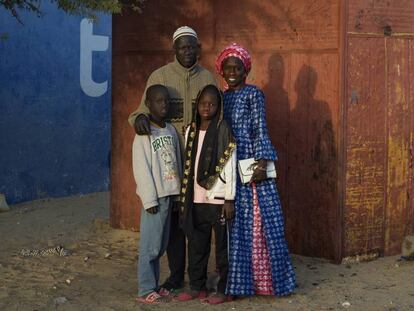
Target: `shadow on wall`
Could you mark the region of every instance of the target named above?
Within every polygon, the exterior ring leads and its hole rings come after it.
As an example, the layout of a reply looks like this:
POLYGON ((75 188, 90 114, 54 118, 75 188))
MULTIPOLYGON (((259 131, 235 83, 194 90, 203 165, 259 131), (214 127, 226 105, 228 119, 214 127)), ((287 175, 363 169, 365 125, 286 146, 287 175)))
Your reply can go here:
POLYGON ((297 100, 293 109, 290 113, 289 128, 289 141, 288 145, 289 151, 288 170, 289 205, 287 218, 289 237, 290 242, 295 242, 295 252, 300 252, 305 255, 335 258, 336 219, 337 213, 337 158, 335 137, 333 128, 331 111, 327 102, 314 98, 318 79, 317 71, 309 65, 303 65, 298 74, 293 88, 297 94, 297 100))
POLYGON ((286 66, 284 61, 290 57, 286 54, 274 53, 269 57, 268 66, 268 83, 263 87, 266 97, 266 114, 269 131, 273 142, 278 152, 278 183, 286 224, 286 235, 292 252, 314 256, 335 257, 335 249, 337 205, 337 160, 335 136, 333 129, 331 110, 327 102, 315 98, 318 80, 318 75, 315 69, 308 65, 304 65, 300 68, 292 89, 297 95, 293 110, 290 110, 290 104, 288 92, 285 88, 286 66))
POLYGON ((287 177, 288 134, 289 126, 289 105, 290 107, 288 93, 284 88, 285 72, 285 65, 283 56, 279 53, 275 53, 270 56, 268 63, 268 82, 263 88, 266 98, 266 115, 267 123, 270 135, 278 154, 277 168, 278 174, 278 191, 279 189, 283 209, 286 210, 288 206, 287 177))
POLYGON ((298 75, 295 85, 295 91, 298 95, 295 107, 291 114, 292 124, 296 120, 301 120, 303 116, 307 117, 307 132, 311 142, 310 150, 311 152, 311 159, 314 166, 311 176, 313 180, 319 180, 324 181, 324 186, 330 191, 334 190, 333 185, 331 182, 333 175, 331 162, 336 159, 336 144, 333 129, 331 112, 328 103, 314 98, 317 82, 317 72, 311 66, 303 65, 298 75))

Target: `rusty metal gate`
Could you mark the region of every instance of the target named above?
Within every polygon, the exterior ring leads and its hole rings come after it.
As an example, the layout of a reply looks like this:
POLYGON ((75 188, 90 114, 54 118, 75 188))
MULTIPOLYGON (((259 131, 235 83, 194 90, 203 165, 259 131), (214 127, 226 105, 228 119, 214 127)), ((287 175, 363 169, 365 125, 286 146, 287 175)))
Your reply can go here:
POLYGON ((268 125, 272 140, 278 151, 279 186, 286 223, 286 235, 292 253, 329 258, 339 262, 343 257, 366 253, 395 254, 403 235, 414 231, 412 150, 413 138, 413 61, 414 15, 414 1, 330 0, 267 1, 241 0, 218 1, 214 0, 177 0, 173 4, 159 0, 148 1, 143 16, 131 13, 113 17, 113 101, 111 189, 111 224, 116 227, 138 230, 140 203, 136 195, 131 168, 131 147, 134 131, 126 122, 129 113, 137 107, 148 76, 153 70, 172 60, 171 36, 176 27, 186 24, 196 28, 203 48, 201 63, 213 72, 215 56, 226 44, 236 41, 246 46, 253 55, 253 68, 248 81, 261 87, 265 92, 268 125))
POLYGON ((352 0, 349 6, 347 38, 348 37, 346 90, 346 189, 344 215, 344 256, 373 252, 387 255, 399 253, 403 236, 414 232, 413 185, 414 82, 414 3, 410 1, 362 1, 352 0))

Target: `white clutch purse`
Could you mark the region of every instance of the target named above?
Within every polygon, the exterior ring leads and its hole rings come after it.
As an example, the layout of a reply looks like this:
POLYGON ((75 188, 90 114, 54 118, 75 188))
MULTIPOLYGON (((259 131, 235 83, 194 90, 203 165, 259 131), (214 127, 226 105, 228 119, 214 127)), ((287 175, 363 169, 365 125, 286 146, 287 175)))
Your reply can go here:
MULTIPOLYGON (((254 158, 247 158, 249 159, 239 160, 238 163, 238 167, 239 173, 242 183, 246 183, 250 182, 254 170, 257 164, 257 163, 254 158)), ((268 178, 276 178, 277 176, 274 161, 267 161, 267 168, 266 172, 268 178)))

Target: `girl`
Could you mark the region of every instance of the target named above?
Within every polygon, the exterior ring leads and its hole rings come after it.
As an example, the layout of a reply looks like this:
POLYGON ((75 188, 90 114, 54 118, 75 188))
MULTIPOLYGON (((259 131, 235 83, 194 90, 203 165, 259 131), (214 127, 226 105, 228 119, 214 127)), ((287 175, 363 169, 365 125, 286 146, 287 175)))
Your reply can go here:
POLYGON ((232 129, 237 145, 237 160, 253 158, 257 161, 250 184, 242 184, 240 178, 237 178, 237 184, 235 204, 235 215, 230 243, 228 287, 228 293, 234 295, 252 295, 256 294, 271 295, 288 295, 295 289, 295 277, 284 235, 284 228, 283 217, 275 180, 268 179, 266 173, 267 161, 274 161, 278 158, 269 138, 265 118, 264 94, 255 86, 246 84, 246 78, 251 68, 251 58, 248 52, 241 46, 234 43, 222 51, 216 62, 216 69, 224 78, 228 86, 227 90, 224 94, 224 117, 232 129))
POLYGON ((230 129, 222 118, 222 94, 215 85, 208 85, 202 89, 197 98, 195 120, 187 129, 186 136, 185 166, 181 197, 182 205, 183 227, 188 237, 188 247, 190 290, 181 293, 175 298, 180 301, 186 301, 198 298, 203 299, 207 297, 206 286, 208 261, 211 247, 211 230, 215 230, 216 258, 216 265, 219 271, 219 279, 216 292, 207 298, 207 302, 211 304, 224 303, 228 269, 226 220, 233 218, 233 202, 235 194, 236 165, 235 144, 230 129))

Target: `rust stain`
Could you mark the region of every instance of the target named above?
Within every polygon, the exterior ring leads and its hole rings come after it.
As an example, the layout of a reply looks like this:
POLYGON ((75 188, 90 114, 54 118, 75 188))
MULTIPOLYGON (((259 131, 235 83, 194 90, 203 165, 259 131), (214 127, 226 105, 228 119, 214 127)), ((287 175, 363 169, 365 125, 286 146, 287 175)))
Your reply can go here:
POLYGON ((369 33, 379 33, 383 35, 391 30, 393 36, 395 32, 414 35, 414 27, 412 21, 414 14, 414 2, 410 0, 378 0, 374 1, 370 0, 349 0, 349 12, 348 29, 353 32, 366 34, 369 33))
POLYGON ((412 139, 414 130, 413 125, 412 115, 414 111, 409 104, 410 85, 409 72, 414 69, 410 67, 408 61, 409 50, 411 46, 409 39, 387 39, 387 45, 390 48, 387 50, 388 74, 387 80, 388 100, 387 104, 388 114, 388 146, 387 199, 385 237, 385 254, 393 254, 399 251, 401 242, 407 232, 407 224, 411 222, 407 217, 407 210, 410 209, 409 201, 410 181, 410 175, 412 171, 410 168, 412 139))
POLYGON ((347 86, 348 102, 346 119, 347 129, 347 140, 346 185, 344 219, 344 245, 343 256, 351 256, 368 253, 373 249, 378 250, 383 246, 384 178, 385 178, 384 167, 385 148, 384 144, 385 126, 385 114, 383 102, 385 95, 384 87, 385 83, 383 72, 385 52, 382 39, 371 39, 352 37, 349 41, 349 49, 347 86), (351 96, 353 91, 358 93, 358 104, 353 104, 351 96), (366 57, 368 50, 370 55, 366 57))

